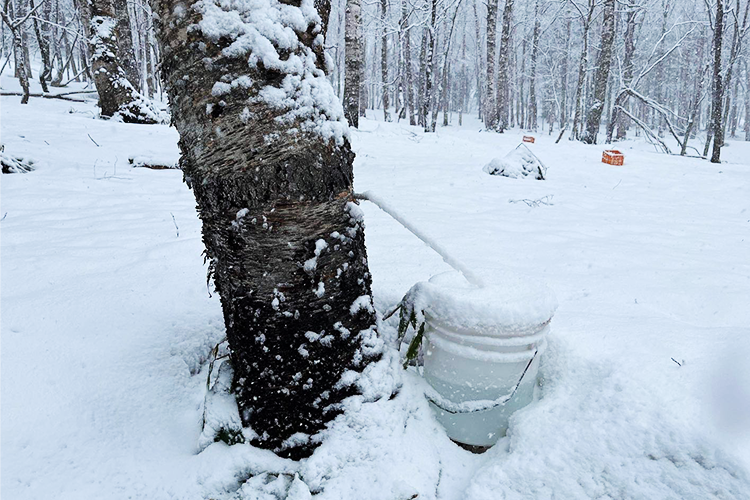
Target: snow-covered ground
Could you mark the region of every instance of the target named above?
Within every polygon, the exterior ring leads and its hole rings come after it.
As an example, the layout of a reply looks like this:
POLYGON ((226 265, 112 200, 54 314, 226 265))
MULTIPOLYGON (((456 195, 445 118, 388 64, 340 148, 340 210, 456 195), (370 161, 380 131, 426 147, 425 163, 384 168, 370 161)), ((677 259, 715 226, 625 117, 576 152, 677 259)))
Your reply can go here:
MULTIPOLYGON (((372 379, 394 378, 404 386, 396 399, 367 403, 352 397, 348 413, 334 422, 321 449, 300 464, 248 446, 217 443, 198 454, 209 351, 224 336, 219 298, 209 296, 193 197, 177 170, 151 170, 127 165, 130 156, 177 160, 177 131, 162 125, 134 125, 94 120, 95 105, 37 98, 22 107, 17 97, 2 97, 2 141, 7 153, 35 158, 37 171, 2 176, 1 236, 2 336, 2 499, 47 499, 278 498, 274 491, 288 491, 291 498, 352 499, 539 499, 750 499, 750 232, 750 143, 730 141, 722 164, 662 155, 638 139, 617 145, 626 154, 624 167, 601 164, 602 146, 585 146, 539 133, 531 148, 547 168, 546 181, 489 176, 481 167, 515 148, 522 132, 485 133, 475 118, 429 135, 403 124, 366 120, 354 135, 356 190, 376 192, 478 274, 486 277, 509 269, 551 286, 560 302, 541 369, 540 399, 514 416, 508 436, 485 454, 475 455, 454 445, 435 421, 423 397, 420 377, 380 365, 372 379)), ((380 312, 397 302, 413 284, 448 268, 436 254, 376 207, 363 201, 375 300, 380 312)), ((16 83, 3 77, 3 89, 16 83)))

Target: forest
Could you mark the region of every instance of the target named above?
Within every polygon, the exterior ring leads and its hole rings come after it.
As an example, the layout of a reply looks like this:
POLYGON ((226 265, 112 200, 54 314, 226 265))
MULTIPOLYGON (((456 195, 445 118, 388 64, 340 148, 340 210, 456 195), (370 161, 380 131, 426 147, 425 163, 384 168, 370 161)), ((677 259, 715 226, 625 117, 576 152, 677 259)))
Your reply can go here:
MULTIPOLYGON (((433 132, 438 125, 461 124, 464 113, 476 113, 487 129, 499 132, 515 127, 591 144, 622 139, 629 133, 640 136, 666 153, 707 157, 718 163, 724 136, 750 138, 750 106, 746 105, 750 79, 743 43, 748 30, 748 1, 651 0, 620 2, 615 0, 447 1, 337 1, 316 3, 325 27, 325 47, 330 79, 337 96, 345 103, 347 119, 353 127, 367 109, 381 109, 386 122, 404 120, 433 132), (663 141, 665 136, 675 139, 676 146, 663 141)), ((118 0, 80 5, 62 0, 8 0, 4 2, 2 36, 3 68, 11 63, 23 89, 23 100, 28 99, 28 80, 38 79, 44 92, 76 82, 96 83, 99 68, 120 72, 127 82, 118 88, 128 96, 108 97, 103 112, 111 114, 124 102, 136 103, 133 120, 152 121, 157 118, 140 99, 164 98, 160 72, 161 54, 154 32, 154 15, 148 2, 118 0), (109 42, 113 58, 97 57, 109 42)))

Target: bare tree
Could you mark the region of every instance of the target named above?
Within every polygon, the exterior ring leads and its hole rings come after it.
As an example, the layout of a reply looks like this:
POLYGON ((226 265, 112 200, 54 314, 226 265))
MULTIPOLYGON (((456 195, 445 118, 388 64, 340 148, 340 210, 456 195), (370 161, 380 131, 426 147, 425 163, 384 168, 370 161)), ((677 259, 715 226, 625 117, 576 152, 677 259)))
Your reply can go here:
POLYGON ((497 23, 498 0, 488 0, 487 4, 487 39, 486 62, 486 94, 484 102, 484 119, 485 127, 489 129, 494 129, 497 123, 497 112, 495 94, 496 83, 495 66, 496 35, 497 23))
POLYGON ((597 64, 597 68, 594 83, 593 102, 587 114, 586 130, 582 138, 583 142, 589 144, 596 144, 597 135, 599 130, 602 114, 604 107, 612 55, 615 32, 615 0, 605 0, 604 3, 602 32, 601 39, 601 46, 597 64))
POLYGON ((502 27, 498 60, 498 66, 497 87, 496 91, 497 97, 496 111, 497 115, 496 130, 501 133, 508 127, 509 101, 509 86, 511 79, 508 73, 509 67, 509 59, 511 51, 511 32, 514 0, 506 0, 502 21, 502 27))
POLYGON ((358 128, 359 124, 361 92, 361 79, 363 60, 362 56, 361 27, 361 0, 346 0, 345 29, 345 65, 344 108, 346 117, 350 126, 358 128))

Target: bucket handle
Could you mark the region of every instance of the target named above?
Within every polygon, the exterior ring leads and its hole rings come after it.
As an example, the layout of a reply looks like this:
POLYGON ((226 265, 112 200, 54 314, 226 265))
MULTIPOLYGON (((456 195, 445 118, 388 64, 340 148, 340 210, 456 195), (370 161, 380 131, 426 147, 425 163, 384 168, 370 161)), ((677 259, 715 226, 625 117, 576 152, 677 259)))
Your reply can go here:
POLYGON ((490 410, 506 404, 514 396, 518 389, 535 358, 538 352, 538 348, 536 348, 532 357, 527 364, 521 376, 510 392, 494 400, 481 400, 456 403, 447 399, 438 393, 431 386, 425 392, 425 396, 429 402, 433 404, 441 410, 451 414, 466 414, 490 410))

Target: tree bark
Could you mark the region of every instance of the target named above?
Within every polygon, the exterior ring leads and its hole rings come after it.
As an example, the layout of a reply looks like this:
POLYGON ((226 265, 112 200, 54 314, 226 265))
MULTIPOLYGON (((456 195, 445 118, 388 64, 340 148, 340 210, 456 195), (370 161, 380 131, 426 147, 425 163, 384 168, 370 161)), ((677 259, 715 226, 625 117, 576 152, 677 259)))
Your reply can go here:
MULTIPOLYGON (((17 24, 13 11, 7 3, 8 11, 2 11, 2 18, 4 23, 8 26, 11 33, 14 53, 15 55, 15 72, 23 91, 21 104, 27 104, 29 100, 30 92, 28 72, 26 66, 26 61, 24 55, 25 50, 22 24, 17 24)), ((19 16, 19 20, 22 19, 23 16, 19 16)))
POLYGON ((506 0, 505 7, 503 12, 501 38, 498 59, 497 96, 496 112, 497 116, 496 127, 497 131, 501 133, 508 128, 509 102, 509 86, 510 80, 508 72, 509 59, 511 47, 510 46, 512 21, 513 5, 514 0, 506 0))
POLYGON ((388 78, 388 47, 387 10, 388 0, 380 0, 382 36, 381 37, 381 65, 382 89, 382 101, 384 116, 384 120, 387 122, 391 121, 390 110, 390 103, 389 99, 390 85, 388 78))
POLYGON ((409 21, 409 17, 407 9, 407 0, 402 0, 401 36, 403 37, 404 76, 404 104, 409 118, 409 122, 412 126, 416 125, 414 109, 413 84, 411 53, 411 47, 409 21))
POLYGON ((579 139, 579 126, 581 122, 582 104, 583 94, 585 90, 585 84, 588 61, 588 33, 590 29, 592 19, 596 4, 595 0, 588 0, 588 10, 585 16, 581 12, 582 18, 582 23, 583 35, 582 33, 583 45, 581 55, 579 62, 578 75, 574 108, 574 115, 573 124, 570 137, 570 140, 579 139))
MULTIPOLYGON (((635 51, 635 40, 636 18, 638 14, 638 9, 634 6, 627 12, 626 29, 624 40, 623 81, 624 86, 629 86, 632 80, 634 67, 633 62, 635 51)), ((616 102, 612 112, 611 129, 616 123, 617 127, 616 140, 625 140, 629 123, 628 117, 623 113, 619 113, 616 105, 621 104, 616 102)), ((610 128, 607 135, 607 142, 611 142, 612 138, 612 131, 610 128)))
POLYGON ((560 88, 561 86, 560 123, 560 130, 564 130, 567 124, 568 117, 567 114, 567 94, 568 72, 568 65, 570 48, 571 30, 572 21, 569 18, 566 22, 565 33, 565 45, 563 57, 561 63, 560 88))
POLYGON ((433 83, 435 66, 434 61, 434 56, 436 48, 436 34, 437 30, 436 21, 438 0, 431 0, 431 13, 430 24, 426 31, 428 38, 426 45, 425 64, 425 70, 424 74, 425 82, 424 107, 423 111, 424 115, 425 128, 425 132, 435 132, 434 124, 436 120, 433 119, 429 123, 426 119, 429 111, 433 118, 436 112, 434 103, 433 88, 433 83))
POLYGON ((717 0, 715 17, 714 22, 714 32, 712 52, 713 58, 713 77, 711 117, 711 128, 713 132, 713 148, 710 161, 713 163, 720 163, 720 154, 724 139, 722 120, 723 102, 724 90, 721 72, 722 62, 722 46, 724 15, 724 8, 723 4, 724 0, 717 0))
POLYGON ((136 90, 140 89, 141 81, 139 69, 136 60, 133 45, 130 17, 127 4, 127 0, 112 0, 117 24, 116 34, 118 38, 117 49, 117 56, 127 79, 136 90))
MULTIPOLYGON (((34 30, 43 64, 43 68, 39 75, 39 79, 43 92, 49 92, 47 82, 51 77, 52 70, 50 56, 50 48, 47 37, 47 29, 45 25, 40 29, 39 23, 36 18, 36 16, 33 16, 32 23, 34 30)), ((29 0, 31 9, 35 8, 34 0, 29 0)))
POLYGON ((495 96, 496 79, 495 70, 496 35, 497 25, 498 0, 488 0, 487 5, 487 40, 486 63, 486 94, 484 102, 484 118, 485 128, 490 129, 494 129, 497 122, 497 114, 495 96))
POLYGON ((539 5, 537 1, 535 9, 535 22, 532 37, 532 50, 530 68, 529 106, 528 127, 530 130, 537 131, 537 112, 536 85, 536 79, 537 61, 540 30, 540 22, 538 10, 539 5))
POLYGON ((347 0, 345 18, 345 67, 344 104, 345 115, 350 126, 358 128, 360 112, 361 68, 363 63, 361 39, 361 0, 347 0))
POLYGON ((210 269, 222 303, 234 377, 233 387, 243 425, 252 429, 251 443, 295 459, 308 456, 317 444, 312 438, 340 411, 340 401, 357 390, 342 378, 347 371, 359 372, 381 352, 370 295, 370 282, 362 222, 352 198, 352 153, 343 111, 325 74, 320 19, 301 8, 301 0, 290 0, 273 8, 285 9, 289 16, 279 16, 273 28, 295 36, 285 38, 283 48, 274 40, 243 39, 232 52, 225 49, 243 35, 214 28, 216 16, 236 13, 250 31, 255 19, 267 19, 253 4, 197 1, 178 10, 181 0, 152 0, 162 49, 162 68, 174 123, 180 135, 181 166, 196 197, 210 269), (279 64, 269 47, 277 53, 282 51, 296 64, 279 64), (304 31, 296 19, 307 19, 304 31))
POLYGON ((596 74, 594 83, 593 102, 588 112, 587 117, 586 130, 582 140, 586 144, 596 144, 597 135, 599 130, 602 115, 604 107, 612 55, 613 45, 615 34, 615 0, 605 0, 604 6, 601 42, 601 48, 597 64, 596 74))
POLYGON ((158 123, 158 114, 145 99, 133 87, 127 79, 116 55, 118 42, 117 27, 111 0, 92 0, 82 2, 81 8, 91 53, 91 68, 94 80, 99 96, 99 105, 103 118, 118 115, 127 123, 158 123))

